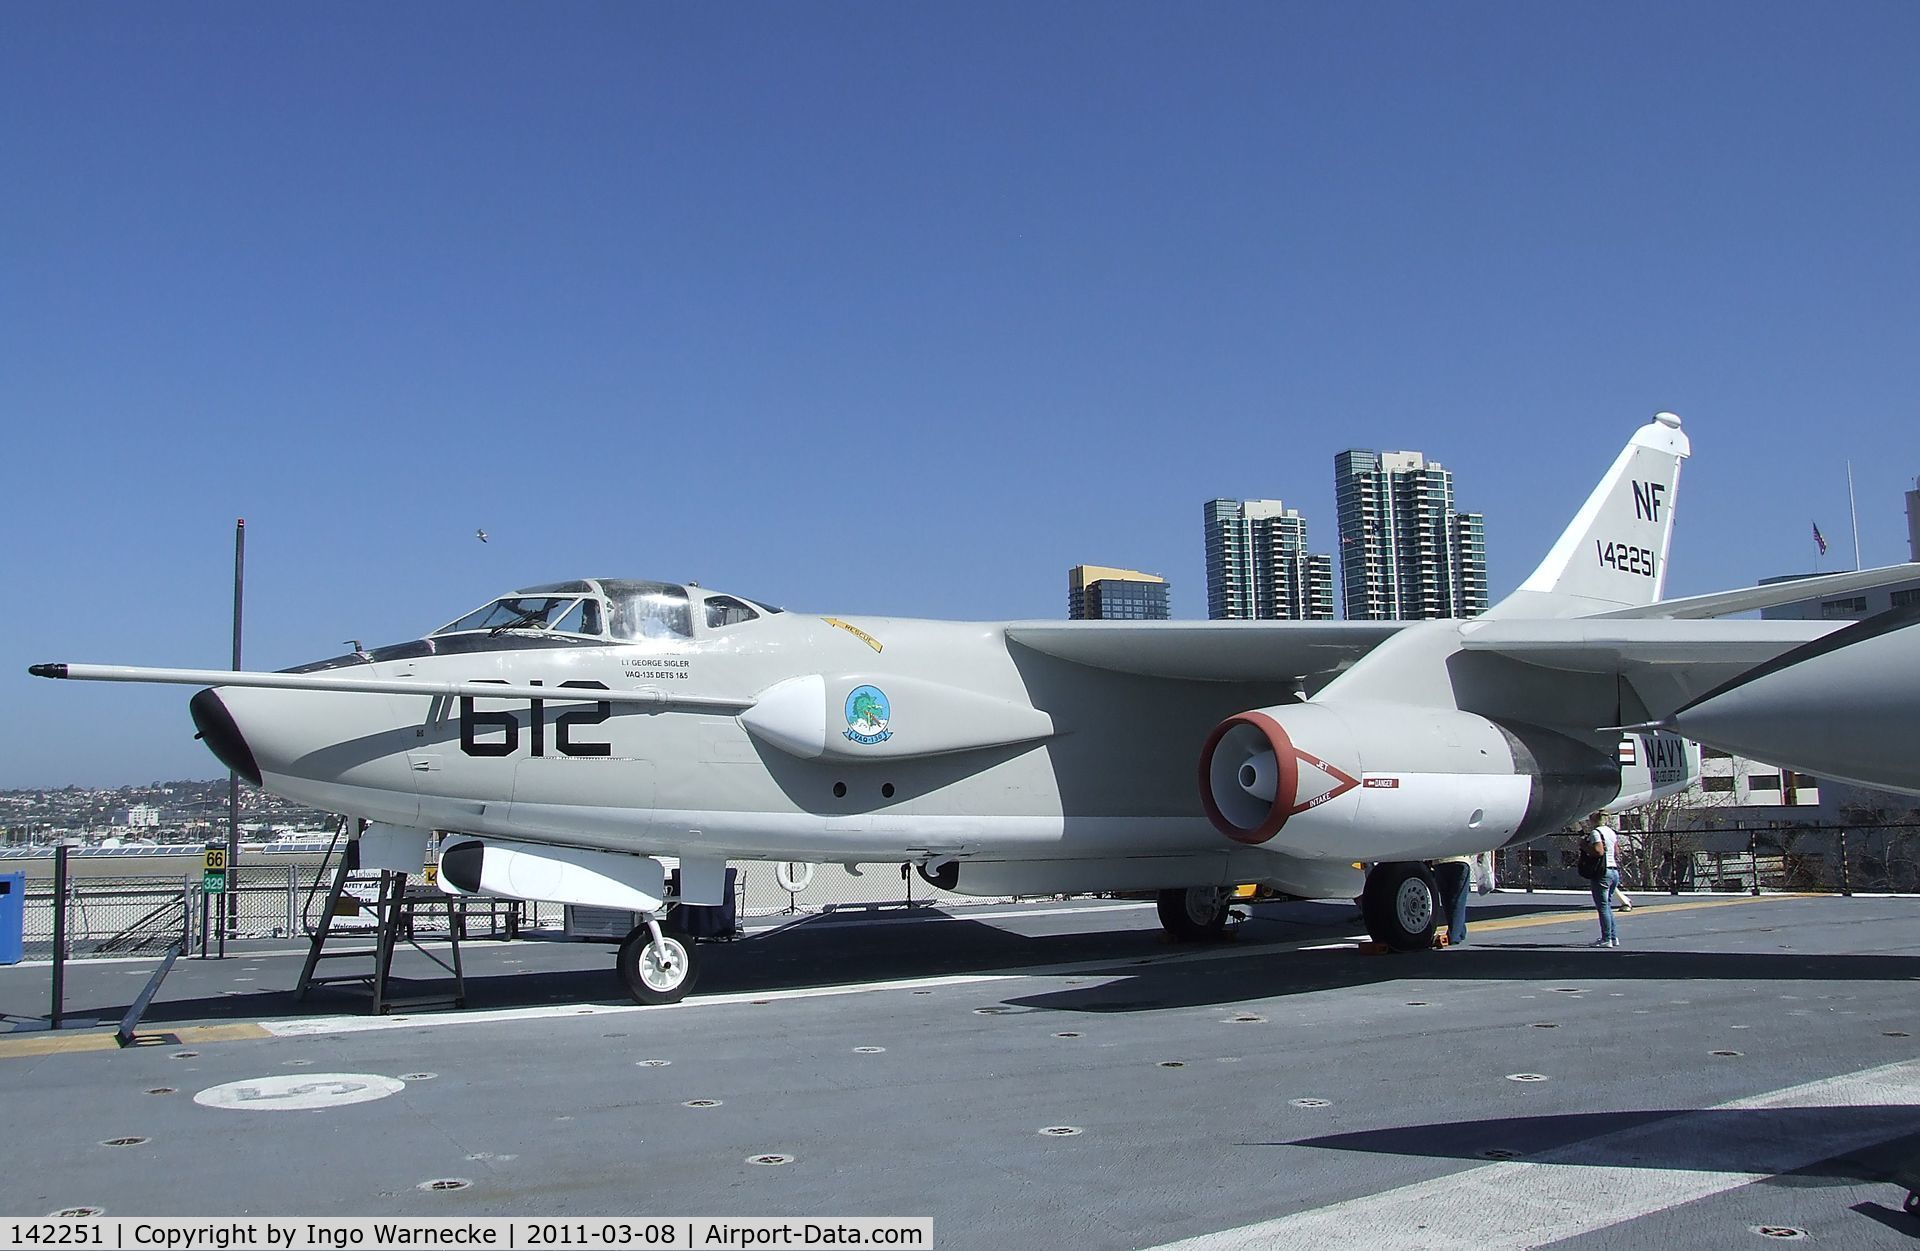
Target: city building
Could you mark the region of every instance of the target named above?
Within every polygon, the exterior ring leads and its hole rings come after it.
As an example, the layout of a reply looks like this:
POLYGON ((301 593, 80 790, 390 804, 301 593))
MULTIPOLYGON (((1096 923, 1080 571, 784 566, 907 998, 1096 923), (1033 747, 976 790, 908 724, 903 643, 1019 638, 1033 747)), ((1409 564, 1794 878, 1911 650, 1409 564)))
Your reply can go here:
MULTIPOLYGON (((1861 592, 1813 597, 1761 609, 1762 619, 1854 620, 1896 608, 1920 603, 1920 577, 1861 592)), ((1811 572, 1762 579, 1758 585, 1769 586, 1820 576, 1811 572)))
POLYGON ((1692 808, 1735 806, 1744 808, 1817 807, 1821 802, 1819 782, 1809 776, 1705 746, 1701 750, 1700 775, 1694 786, 1687 791, 1684 806, 1692 808))
POLYGON ((1069 570, 1069 618, 1076 620, 1164 620, 1170 618, 1169 583, 1160 576, 1132 570, 1081 564, 1069 570))
POLYGON ((1297 510, 1285 508, 1281 501, 1213 499, 1203 507, 1209 619, 1332 620, 1334 615, 1331 555, 1307 552, 1306 521, 1297 510))
POLYGON ((1335 486, 1340 532, 1342 603, 1347 620, 1399 620, 1476 616, 1489 606, 1483 515, 1455 511, 1452 473, 1418 452, 1350 449, 1335 456, 1335 486))

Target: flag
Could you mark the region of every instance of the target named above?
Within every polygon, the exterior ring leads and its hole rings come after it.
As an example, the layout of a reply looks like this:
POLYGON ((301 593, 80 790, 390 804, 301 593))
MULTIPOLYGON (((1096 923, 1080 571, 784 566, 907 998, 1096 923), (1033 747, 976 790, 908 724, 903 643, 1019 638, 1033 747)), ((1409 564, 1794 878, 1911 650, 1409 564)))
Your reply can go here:
POLYGON ((1813 538, 1817 546, 1819 554, 1823 556, 1827 553, 1828 545, 1820 531, 1816 521, 1812 525, 1813 538))

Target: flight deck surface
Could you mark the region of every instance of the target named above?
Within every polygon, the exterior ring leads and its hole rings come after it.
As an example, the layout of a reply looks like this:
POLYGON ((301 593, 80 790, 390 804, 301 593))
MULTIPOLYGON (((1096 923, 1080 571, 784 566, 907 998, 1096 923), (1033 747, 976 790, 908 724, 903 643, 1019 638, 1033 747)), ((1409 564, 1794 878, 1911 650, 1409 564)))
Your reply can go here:
MULTIPOLYGON (((1920 899, 1645 895, 1620 922, 1621 950, 1587 949, 1597 926, 1578 895, 1512 893, 1476 898, 1468 946, 1408 955, 1361 955, 1354 908, 1338 902, 1261 905, 1230 942, 1193 948, 1162 940, 1151 903, 1026 903, 945 913, 833 915, 707 948, 694 997, 670 1008, 637 1008, 618 992, 611 947, 574 943, 468 943, 467 1010, 376 1019, 340 992, 292 1002, 300 958, 284 941, 176 966, 142 1025, 143 1044, 120 1051, 107 1036, 154 962, 69 964, 67 1013, 104 1022, 97 1030, 0 1034, 0 1214, 29 1217, 88 1206, 112 1216, 357 1215, 512 1216, 932 1216, 937 1247, 1058 1248, 1409 1246, 1757 1247, 1798 1231, 1831 1247, 1911 1247, 1920 1223, 1900 1210, 1920 1154, 1920 899)), ((0 1008, 17 1027, 46 1012, 45 967, 0 968, 0 1008)))

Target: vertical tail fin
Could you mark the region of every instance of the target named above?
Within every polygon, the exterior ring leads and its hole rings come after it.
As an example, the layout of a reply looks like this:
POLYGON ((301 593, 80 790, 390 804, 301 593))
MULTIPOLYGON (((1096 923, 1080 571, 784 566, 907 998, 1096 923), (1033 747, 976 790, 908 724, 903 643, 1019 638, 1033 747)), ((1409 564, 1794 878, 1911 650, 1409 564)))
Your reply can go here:
POLYGON ((1679 417, 1663 411, 1634 435, 1541 564, 1515 591, 1485 614, 1489 617, 1573 617, 1650 604, 1662 598, 1681 462, 1691 453, 1679 417))

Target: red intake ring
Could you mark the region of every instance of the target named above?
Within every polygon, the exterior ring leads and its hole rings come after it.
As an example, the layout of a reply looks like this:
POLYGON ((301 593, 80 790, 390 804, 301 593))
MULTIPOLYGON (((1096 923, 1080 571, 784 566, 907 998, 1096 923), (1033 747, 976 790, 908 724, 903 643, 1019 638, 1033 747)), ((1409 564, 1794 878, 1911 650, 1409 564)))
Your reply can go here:
POLYGON ((1263 712, 1253 711, 1231 716, 1214 729, 1203 748, 1198 767, 1199 792, 1205 813, 1217 830, 1234 841, 1250 845, 1264 844, 1278 834, 1292 816, 1330 801, 1359 785, 1358 780, 1313 754, 1299 750, 1278 722, 1263 712), (1228 734, 1244 725, 1261 734, 1272 750, 1278 772, 1273 802, 1257 826, 1250 828, 1235 823, 1224 814, 1214 796, 1213 764, 1215 752, 1228 734), (1335 782, 1334 788, 1298 803, 1299 765, 1302 760, 1324 772, 1335 782))

